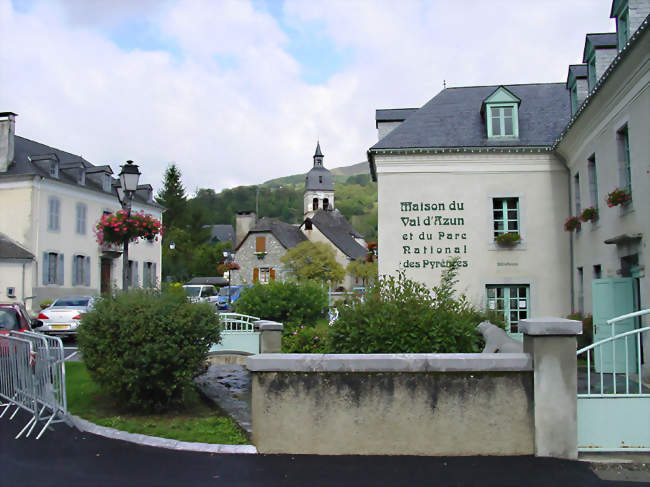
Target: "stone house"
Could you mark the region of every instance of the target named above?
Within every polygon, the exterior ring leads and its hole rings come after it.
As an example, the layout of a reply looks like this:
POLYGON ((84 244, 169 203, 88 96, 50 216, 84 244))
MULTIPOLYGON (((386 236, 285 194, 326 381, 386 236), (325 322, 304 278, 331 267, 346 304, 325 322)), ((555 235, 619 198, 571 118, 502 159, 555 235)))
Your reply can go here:
MULTIPOLYGON (((284 270, 280 260, 287 250, 304 241, 325 242, 335 250, 337 261, 345 268, 354 259, 364 258, 367 254, 366 243, 362 236, 335 207, 333 175, 323 165, 324 156, 318 142, 313 159, 313 168, 306 174, 303 204, 304 219, 300 225, 289 224, 275 219, 262 218, 257 222, 255 212, 242 212, 237 215, 237 227, 235 231, 238 243, 234 260, 239 264, 241 270, 233 272, 232 281, 240 284, 256 282, 266 283, 271 280, 283 278, 284 270)), ((347 274, 342 284, 346 289, 350 289, 357 283, 347 274)))

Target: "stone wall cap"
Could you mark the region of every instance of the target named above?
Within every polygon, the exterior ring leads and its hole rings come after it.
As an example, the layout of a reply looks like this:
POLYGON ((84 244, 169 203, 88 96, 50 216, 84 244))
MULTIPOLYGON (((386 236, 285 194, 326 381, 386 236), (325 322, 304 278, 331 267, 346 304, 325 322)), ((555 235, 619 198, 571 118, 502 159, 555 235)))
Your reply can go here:
POLYGON ((524 319, 519 322, 519 330, 526 335, 535 336, 581 335, 582 333, 582 322, 580 321, 553 317, 541 317, 539 318, 524 319))
POLYGON ((268 320, 260 320, 255 322, 254 323, 254 327, 259 329, 260 331, 267 330, 267 331, 274 330, 278 330, 282 331, 284 325, 281 323, 268 320))
POLYGON ((532 355, 524 353, 461 353, 459 354, 261 354, 249 357, 247 361, 247 368, 253 372, 417 372, 488 372, 511 371, 533 371, 532 355))

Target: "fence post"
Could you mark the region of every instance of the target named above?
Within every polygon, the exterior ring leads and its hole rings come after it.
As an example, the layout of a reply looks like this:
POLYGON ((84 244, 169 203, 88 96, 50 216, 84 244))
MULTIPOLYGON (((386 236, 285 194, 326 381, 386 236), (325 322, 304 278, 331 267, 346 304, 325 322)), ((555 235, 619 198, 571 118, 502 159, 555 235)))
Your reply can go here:
POLYGON ((263 320, 256 322, 255 326, 259 327, 260 335, 259 334, 260 353, 281 353, 283 325, 284 324, 272 321, 263 320))
POLYGON ((535 456, 573 459, 577 459, 577 379, 576 336, 582 333, 582 325, 580 321, 549 317, 520 320, 519 328, 524 334, 524 352, 532 355, 534 371, 534 423, 535 427, 534 444, 535 456))

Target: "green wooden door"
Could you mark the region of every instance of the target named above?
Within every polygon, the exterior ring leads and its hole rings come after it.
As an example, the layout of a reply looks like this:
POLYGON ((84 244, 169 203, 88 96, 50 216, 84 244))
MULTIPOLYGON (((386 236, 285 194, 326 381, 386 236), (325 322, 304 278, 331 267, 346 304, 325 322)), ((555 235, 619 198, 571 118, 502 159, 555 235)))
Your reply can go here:
MULTIPOLYGON (((636 329, 636 322, 634 318, 618 322, 612 325, 606 324, 607 320, 638 310, 637 291, 637 281, 632 278, 615 278, 611 279, 597 279, 592 281, 592 300, 594 332, 594 343, 618 334, 636 329)), ((609 373, 616 371, 616 373, 626 373, 626 357, 628 370, 636 370, 637 364, 635 340, 628 340, 626 356, 626 347, 625 338, 612 342, 605 343, 594 351, 595 371, 609 373)))

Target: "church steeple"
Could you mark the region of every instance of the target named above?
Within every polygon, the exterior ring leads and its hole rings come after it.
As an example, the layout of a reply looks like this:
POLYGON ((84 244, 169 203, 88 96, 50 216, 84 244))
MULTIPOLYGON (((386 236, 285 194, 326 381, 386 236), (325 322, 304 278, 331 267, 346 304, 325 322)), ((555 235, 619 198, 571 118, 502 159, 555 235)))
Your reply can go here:
POLYGON ((334 180, 332 174, 323 165, 324 156, 321 150, 320 144, 318 140, 313 159, 313 166, 310 171, 306 174, 305 181, 304 206, 304 215, 311 215, 319 209, 330 211, 334 209, 334 180))
POLYGON ((324 155, 322 154, 319 141, 318 140, 317 144, 314 156, 313 155, 314 163, 314 167, 322 167, 323 163, 324 155))

